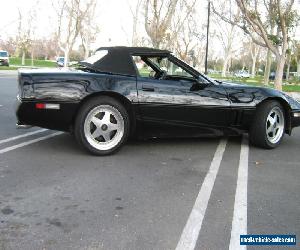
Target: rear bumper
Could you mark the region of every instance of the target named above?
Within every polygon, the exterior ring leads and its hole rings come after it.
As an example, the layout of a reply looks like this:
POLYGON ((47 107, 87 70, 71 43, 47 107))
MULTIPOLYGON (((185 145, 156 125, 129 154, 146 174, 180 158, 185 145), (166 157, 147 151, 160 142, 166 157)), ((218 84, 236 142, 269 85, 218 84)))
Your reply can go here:
MULTIPOLYGON (((23 101, 18 97, 16 101, 15 106, 17 121, 17 127, 30 126, 37 126, 50 129, 65 131, 70 131, 71 126, 73 125, 79 104, 77 103, 60 103, 60 109, 37 109, 36 106, 37 103, 45 103, 42 101, 23 101)), ((49 103, 54 103, 53 101, 49 103)))
POLYGON ((26 129, 31 128, 34 126, 22 124, 16 123, 16 128, 19 129, 26 129))
POLYGON ((291 113, 291 126, 292 128, 300 126, 300 110, 292 110, 291 113))

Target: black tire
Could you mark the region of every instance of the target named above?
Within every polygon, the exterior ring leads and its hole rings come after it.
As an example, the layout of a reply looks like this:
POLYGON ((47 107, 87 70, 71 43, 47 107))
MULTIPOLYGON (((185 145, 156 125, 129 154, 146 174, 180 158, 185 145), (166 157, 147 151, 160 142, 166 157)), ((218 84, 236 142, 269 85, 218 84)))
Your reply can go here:
POLYGON ((276 101, 270 100, 271 101, 266 101, 260 105, 259 106, 257 110, 253 121, 251 125, 249 133, 250 135, 250 141, 252 145, 263 148, 268 149, 272 149, 277 147, 281 142, 284 136, 285 130, 285 114, 284 109, 280 103, 276 101), (270 113, 274 109, 282 112, 283 116, 283 131, 281 136, 278 136, 278 139, 274 142, 270 141, 267 131, 267 120, 270 113))
MULTIPOLYGON (((91 153, 95 155, 102 156, 111 154, 117 152, 120 148, 126 141, 129 135, 130 127, 130 119, 127 111, 121 103, 115 99, 107 96, 99 96, 91 99, 82 105, 78 112, 75 122, 74 130, 74 134, 76 139, 80 145, 91 153), (116 145, 110 148, 106 149, 100 149, 95 147, 89 142, 90 138, 86 135, 85 130, 85 123, 89 113, 98 107, 109 107, 114 110, 118 110, 119 118, 121 117, 123 126, 122 135, 116 145)), ((96 140, 96 138, 93 139, 96 140)))

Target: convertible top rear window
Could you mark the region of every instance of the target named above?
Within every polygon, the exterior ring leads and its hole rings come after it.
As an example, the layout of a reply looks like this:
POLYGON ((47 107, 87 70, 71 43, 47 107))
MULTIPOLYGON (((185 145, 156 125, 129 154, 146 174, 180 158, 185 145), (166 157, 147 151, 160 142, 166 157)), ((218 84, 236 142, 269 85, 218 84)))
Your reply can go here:
POLYGON ((90 57, 83 61, 84 62, 91 64, 93 64, 100 60, 101 59, 105 56, 107 55, 108 51, 106 50, 99 50, 97 51, 96 51, 94 55, 90 56, 90 57))

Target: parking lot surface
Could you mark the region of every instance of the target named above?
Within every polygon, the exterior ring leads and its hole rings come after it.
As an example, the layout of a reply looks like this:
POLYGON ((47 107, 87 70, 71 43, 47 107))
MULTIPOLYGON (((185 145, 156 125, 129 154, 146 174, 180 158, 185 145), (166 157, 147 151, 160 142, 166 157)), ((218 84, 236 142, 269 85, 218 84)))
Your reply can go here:
MULTIPOLYGON (((14 104, 17 88, 16 73, 7 74, 1 73, 0 80, 0 249, 171 249, 246 249, 236 245, 240 234, 295 234, 300 237, 300 129, 295 129, 292 136, 286 136, 281 146, 273 150, 265 150, 249 146, 247 137, 204 139, 178 139, 138 141, 129 142, 115 155, 103 157, 91 156, 79 147, 71 135, 55 131, 32 128, 28 130, 16 130, 15 125, 14 104)), ((248 249, 282 249, 282 247, 252 247, 248 249)), ((299 239, 296 247, 288 248, 299 248, 299 239)))

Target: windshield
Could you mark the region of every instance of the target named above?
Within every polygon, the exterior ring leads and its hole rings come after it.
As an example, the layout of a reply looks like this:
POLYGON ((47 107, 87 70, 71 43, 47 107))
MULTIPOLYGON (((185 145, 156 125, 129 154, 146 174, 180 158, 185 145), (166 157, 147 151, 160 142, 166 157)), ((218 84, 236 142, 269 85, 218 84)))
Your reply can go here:
POLYGON ((219 84, 223 81, 217 80, 212 78, 207 75, 204 75, 206 79, 207 78, 210 82, 212 82, 216 84, 219 84))
POLYGON ((8 53, 5 51, 0 51, 0 57, 8 57, 8 53))

